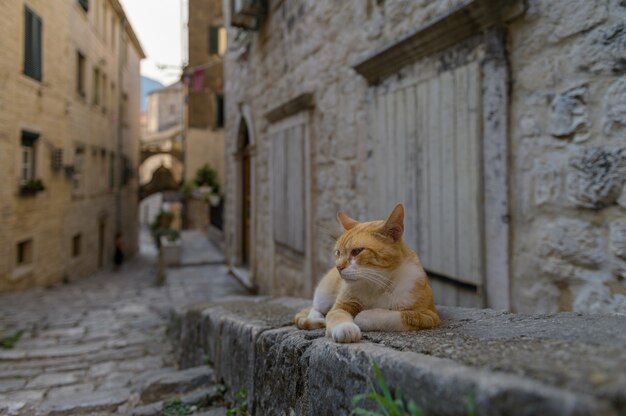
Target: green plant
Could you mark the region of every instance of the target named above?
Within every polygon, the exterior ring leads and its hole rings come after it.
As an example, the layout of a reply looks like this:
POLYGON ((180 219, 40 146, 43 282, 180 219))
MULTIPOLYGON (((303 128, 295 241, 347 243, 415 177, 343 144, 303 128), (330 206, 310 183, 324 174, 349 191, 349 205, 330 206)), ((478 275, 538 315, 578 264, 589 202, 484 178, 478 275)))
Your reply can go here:
POLYGON ((208 164, 205 164, 196 171, 196 175, 194 181, 197 186, 209 186, 213 189, 213 193, 219 194, 219 189, 218 176, 217 171, 208 164))
POLYGON ((248 415, 247 396, 247 392, 245 388, 241 388, 235 395, 236 402, 235 407, 231 408, 226 411, 226 416, 231 416, 235 415, 246 416, 248 415))
POLYGON ((4 348, 5 349, 12 349, 19 340, 23 334, 23 330, 19 330, 12 335, 0 339, 0 347, 4 348))
POLYGON ((167 228, 174 218, 174 213, 170 211, 162 210, 156 216, 154 221, 150 224, 150 228, 153 233, 160 228, 167 228), (164 225, 167 223, 167 226, 164 225))
POLYGON ((184 199, 188 199, 192 196, 193 192, 196 187, 195 182, 190 181, 186 181, 184 182, 183 182, 179 189, 179 191, 184 199))
POLYGON ((23 189, 35 191, 40 191, 45 189, 44 185, 40 179, 31 179, 23 185, 23 189))
POLYGON ((407 415, 414 416, 424 416, 423 412, 412 400, 407 403, 402 397, 398 389, 395 390, 393 395, 388 387, 376 362, 373 362, 373 369, 378 386, 374 386, 372 379, 368 380, 371 391, 367 393, 356 395, 352 398, 352 402, 353 406, 357 406, 362 401, 368 399, 374 400, 380 409, 380 412, 369 411, 360 407, 355 407, 351 413, 355 415, 370 416, 403 416, 407 415))
MULTIPOLYGON (((350 415, 369 416, 425 416, 425 413, 411 400, 407 402, 401 395, 400 391, 397 389, 392 393, 385 380, 376 362, 372 363, 377 385, 376 387, 370 378, 369 380, 370 392, 353 396, 352 403, 354 408, 350 415), (371 411, 360 407, 356 407, 360 402, 368 399, 372 400, 378 405, 379 411, 371 411)), ((470 393, 467 397, 466 406, 467 416, 477 416, 475 409, 474 396, 470 393)))
POLYGON ((193 410, 191 405, 183 403, 179 400, 171 400, 166 402, 163 406, 162 411, 162 416, 186 416, 192 413, 193 410))

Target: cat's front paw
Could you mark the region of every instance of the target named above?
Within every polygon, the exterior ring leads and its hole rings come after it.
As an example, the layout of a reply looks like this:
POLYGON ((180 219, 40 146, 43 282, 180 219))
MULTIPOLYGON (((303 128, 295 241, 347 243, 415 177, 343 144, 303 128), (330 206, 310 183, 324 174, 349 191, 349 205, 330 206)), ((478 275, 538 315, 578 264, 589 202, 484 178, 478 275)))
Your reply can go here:
POLYGON ((352 343, 359 342, 361 338, 361 332, 358 326, 351 322, 344 322, 339 324, 332 328, 331 333, 332 338, 335 342, 342 343, 352 343))

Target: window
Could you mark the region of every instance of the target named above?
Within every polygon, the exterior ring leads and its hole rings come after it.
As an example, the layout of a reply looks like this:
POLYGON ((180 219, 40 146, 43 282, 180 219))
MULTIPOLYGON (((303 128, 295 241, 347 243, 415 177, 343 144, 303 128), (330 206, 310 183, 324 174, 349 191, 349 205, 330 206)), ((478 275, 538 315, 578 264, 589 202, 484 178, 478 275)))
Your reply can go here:
POLYGON ((108 10, 106 7, 106 2, 103 3, 102 23, 102 28, 103 32, 102 34, 103 38, 103 42, 106 43, 107 39, 107 24, 108 10))
POLYGON ((109 189, 113 189, 115 185, 115 156, 112 152, 110 155, 109 174, 109 189))
POLYGON ((100 72, 99 68, 95 67, 94 66, 93 73, 93 96, 92 94, 93 99, 92 101, 94 105, 99 105, 100 103, 100 72))
POLYGON ((84 158, 85 150, 83 146, 78 146, 75 148, 74 161, 73 186, 73 190, 76 192, 80 191, 82 187, 83 177, 83 172, 84 158))
POLYGON ((36 133, 26 131, 22 131, 21 140, 21 154, 20 177, 21 184, 24 185, 35 179, 36 171, 36 149, 35 145, 39 135, 36 133))
POLYGON ((114 47, 115 35, 115 13, 113 13, 111 19, 111 27, 110 29, 111 37, 110 41, 112 46, 114 47))
POLYGON ((107 78, 106 74, 102 74, 102 102, 103 112, 106 112, 107 108, 107 78))
POLYGON ((89 9, 89 0, 78 0, 78 2, 80 5, 84 10, 86 13, 89 9))
POLYGON ((77 52, 77 91, 80 96, 85 97, 86 93, 85 92, 85 70, 86 60, 84 56, 79 52, 77 52))
POLYGON ((208 32, 208 50, 209 54, 216 54, 221 56, 224 54, 226 47, 226 31, 222 26, 210 25, 208 32))
POLYGON ((18 243, 16 249, 16 266, 22 266, 27 265, 32 263, 32 239, 28 239, 18 243))
POLYGON ((224 96, 220 94, 216 95, 216 127, 219 128, 223 128, 224 126, 224 96))
POLYGON ((24 43, 24 74, 36 80, 41 81, 42 77, 42 21, 40 17, 29 8, 25 7, 24 43))
POLYGON ((80 256, 81 250, 82 236, 81 234, 77 234, 73 236, 72 241, 72 257, 76 257, 80 256))

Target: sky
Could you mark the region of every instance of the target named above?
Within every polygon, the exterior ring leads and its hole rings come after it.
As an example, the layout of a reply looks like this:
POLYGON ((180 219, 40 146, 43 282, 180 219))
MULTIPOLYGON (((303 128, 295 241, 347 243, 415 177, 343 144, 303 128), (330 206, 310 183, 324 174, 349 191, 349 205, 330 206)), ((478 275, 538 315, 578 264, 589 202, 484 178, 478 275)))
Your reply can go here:
POLYGON ((181 17, 181 2, 184 7, 184 16, 186 21, 187 0, 120 0, 147 57, 141 63, 141 74, 150 78, 155 79, 165 85, 169 85, 179 79, 181 70, 181 52, 183 48, 181 41, 182 30, 181 17), (167 69, 159 69, 158 65, 167 65, 167 69))

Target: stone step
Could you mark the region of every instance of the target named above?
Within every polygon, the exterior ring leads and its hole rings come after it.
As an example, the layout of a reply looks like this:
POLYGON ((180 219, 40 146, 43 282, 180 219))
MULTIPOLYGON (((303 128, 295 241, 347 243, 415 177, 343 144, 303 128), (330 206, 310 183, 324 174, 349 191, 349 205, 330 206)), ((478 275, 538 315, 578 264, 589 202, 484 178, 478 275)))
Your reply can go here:
POLYGON ((88 393, 77 393, 45 399, 38 409, 37 415, 67 415, 90 414, 98 412, 114 412, 120 406, 129 400, 132 392, 128 389, 117 389, 115 390, 107 390, 88 393))
POLYGON ((185 370, 166 370, 156 373, 148 379, 143 386, 140 396, 142 402, 148 403, 157 401, 175 394, 189 392, 212 383, 214 378, 214 372, 210 367, 204 366, 190 368, 185 370))
POLYGON ((215 403, 220 402, 226 390, 223 385, 215 385, 211 387, 199 389, 183 395, 176 396, 164 397, 159 401, 134 408, 129 411, 129 415, 134 416, 148 416, 161 415, 168 402, 177 401, 181 404, 189 407, 190 409, 193 405, 197 409, 204 411, 215 403))

